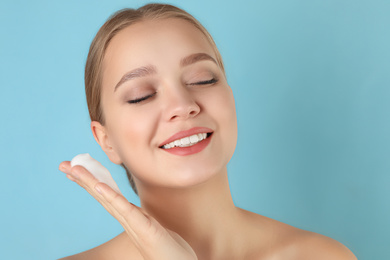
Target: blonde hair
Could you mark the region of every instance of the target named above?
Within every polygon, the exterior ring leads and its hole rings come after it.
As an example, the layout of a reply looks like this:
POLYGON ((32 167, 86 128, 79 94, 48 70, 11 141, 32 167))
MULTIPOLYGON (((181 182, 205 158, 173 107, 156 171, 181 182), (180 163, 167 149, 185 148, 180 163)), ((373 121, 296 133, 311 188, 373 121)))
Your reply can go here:
MULTIPOLYGON (((148 4, 137 9, 122 9, 112 15, 99 30, 96 35, 91 44, 88 55, 85 68, 85 87, 87 103, 90 117, 92 121, 97 121, 103 125, 105 122, 102 107, 101 108, 102 71, 103 61, 107 47, 114 36, 123 29, 133 24, 146 20, 175 18, 185 20, 193 25, 201 31, 209 42, 215 53, 217 62, 223 73, 225 73, 222 58, 212 37, 204 27, 195 18, 185 11, 175 6, 164 4, 148 4)), ((136 194, 137 190, 131 174, 127 168, 122 164, 126 171, 130 183, 136 194)))

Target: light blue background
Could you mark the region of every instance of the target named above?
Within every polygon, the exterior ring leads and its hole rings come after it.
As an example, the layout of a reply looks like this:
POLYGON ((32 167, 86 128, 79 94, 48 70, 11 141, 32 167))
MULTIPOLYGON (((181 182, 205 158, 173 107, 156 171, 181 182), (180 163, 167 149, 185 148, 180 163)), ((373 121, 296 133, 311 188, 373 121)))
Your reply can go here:
MULTIPOLYGON (((301 228, 327 235, 345 244, 361 259, 390 259, 390 174, 390 1, 324 0, 203 1, 168 1, 187 10, 202 22, 214 37, 224 58, 229 82, 235 93, 239 123, 239 143, 234 157, 229 167, 229 172, 234 201, 239 206, 301 228)), ((138 203, 121 168, 110 163, 93 139, 90 129, 83 84, 83 71, 88 48, 94 34, 112 12, 125 7, 138 7, 147 1, 116 0, 112 1, 4 1, 0 2, 0 96, 0 156, 1 173, 0 254, 2 259, 53 259, 85 250, 107 241, 122 231, 121 226, 89 195, 57 170, 59 163, 83 152, 89 152, 109 168, 129 200, 138 203)))

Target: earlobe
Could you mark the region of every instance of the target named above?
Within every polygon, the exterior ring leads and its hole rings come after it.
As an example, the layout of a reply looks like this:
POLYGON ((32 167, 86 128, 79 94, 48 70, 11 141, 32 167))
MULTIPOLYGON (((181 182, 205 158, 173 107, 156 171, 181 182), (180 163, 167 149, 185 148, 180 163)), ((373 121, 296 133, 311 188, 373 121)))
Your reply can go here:
POLYGON ((113 146, 108 135, 107 130, 103 125, 96 121, 92 121, 91 124, 91 129, 94 137, 97 143, 99 144, 110 160, 112 162, 116 164, 121 164, 122 162, 116 151, 113 146))

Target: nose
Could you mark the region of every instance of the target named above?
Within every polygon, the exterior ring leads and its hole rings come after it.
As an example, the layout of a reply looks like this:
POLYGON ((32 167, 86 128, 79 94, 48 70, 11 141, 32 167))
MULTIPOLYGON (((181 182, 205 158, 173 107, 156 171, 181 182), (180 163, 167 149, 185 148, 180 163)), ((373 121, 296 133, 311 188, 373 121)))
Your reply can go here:
POLYGON ((177 120, 185 120, 194 117, 198 115, 200 111, 200 107, 195 98, 194 94, 188 88, 184 86, 176 87, 174 89, 170 89, 165 91, 165 116, 166 120, 170 121, 177 120))

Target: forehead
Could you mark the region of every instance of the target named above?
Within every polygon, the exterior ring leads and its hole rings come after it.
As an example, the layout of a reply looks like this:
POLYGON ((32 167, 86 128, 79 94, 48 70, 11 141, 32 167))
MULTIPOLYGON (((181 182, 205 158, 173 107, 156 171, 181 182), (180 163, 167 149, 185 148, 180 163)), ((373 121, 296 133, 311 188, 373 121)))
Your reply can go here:
POLYGON ((169 64, 179 64, 180 59, 194 53, 207 53, 215 59, 215 54, 212 46, 203 33, 191 23, 182 19, 169 18, 171 19, 159 19, 142 21, 129 26, 123 29, 116 35, 112 39, 106 51, 103 62, 103 85, 107 74, 111 76, 118 74, 124 73, 129 69, 147 65, 151 65, 162 68, 169 64))
POLYGON ((197 44, 204 45, 208 45, 202 47, 211 47, 210 44, 202 32, 192 24, 184 19, 172 18, 166 19, 151 19, 138 22, 123 29, 113 37, 106 51, 106 55, 112 54, 121 44, 125 44, 129 47, 137 47, 139 48, 133 51, 139 51, 143 49, 151 48, 168 43, 171 45, 177 45, 185 43, 188 45, 193 45, 197 44))

